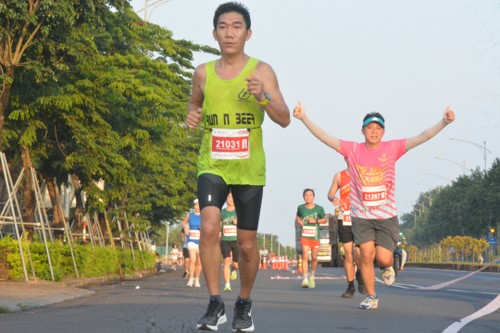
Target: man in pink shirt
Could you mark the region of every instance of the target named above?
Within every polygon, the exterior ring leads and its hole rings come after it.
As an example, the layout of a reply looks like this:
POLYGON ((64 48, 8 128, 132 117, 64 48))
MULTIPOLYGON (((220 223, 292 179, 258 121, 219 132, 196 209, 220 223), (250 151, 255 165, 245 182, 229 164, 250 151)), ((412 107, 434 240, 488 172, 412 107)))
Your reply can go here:
POLYGON ((350 172, 352 229, 355 243, 359 246, 361 254, 361 272, 368 296, 363 301, 360 305, 360 309, 378 309, 378 298, 375 291, 375 275, 373 262, 375 258, 381 267, 386 267, 382 272, 383 281, 387 285, 392 285, 395 279, 395 274, 392 267, 393 261, 393 253, 399 238, 399 226, 395 198, 395 164, 398 159, 409 150, 427 141, 433 137, 454 120, 455 116, 450 106, 446 107, 443 118, 436 124, 415 137, 397 140, 381 141, 385 131, 385 119, 378 113, 369 113, 363 118, 362 130, 365 140, 362 144, 343 140, 329 135, 308 118, 300 101, 294 110, 294 117, 301 120, 315 137, 344 156, 347 162, 350 172))

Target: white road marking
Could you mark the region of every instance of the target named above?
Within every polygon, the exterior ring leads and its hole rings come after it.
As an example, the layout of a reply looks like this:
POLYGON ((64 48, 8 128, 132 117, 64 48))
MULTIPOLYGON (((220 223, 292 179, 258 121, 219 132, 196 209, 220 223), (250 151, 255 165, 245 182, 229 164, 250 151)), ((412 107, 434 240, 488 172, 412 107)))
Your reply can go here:
MULTIPOLYGON (((302 275, 292 276, 286 276, 277 275, 269 277, 272 280, 302 280, 303 278, 303 276, 302 275)), ((316 275, 315 278, 315 280, 338 280, 345 279, 345 277, 337 276, 320 276, 316 275)))
MULTIPOLYGON (((457 333, 466 325, 470 322, 494 312, 500 308, 500 294, 485 292, 472 292, 474 293, 478 293, 490 295, 497 295, 492 301, 479 310, 468 316, 455 322, 446 328, 442 333, 457 333)), ((439 290, 466 279, 480 272, 499 261, 500 261, 500 257, 499 257, 480 269, 472 272, 462 277, 442 283, 431 286, 424 287, 416 285, 395 283, 391 286, 403 289, 428 290, 439 290)), ((316 276, 315 280, 336 280, 345 279, 345 276, 334 276, 336 275, 323 274, 323 276, 316 276)), ((298 280, 302 279, 302 275, 292 276, 283 276, 277 275, 270 278, 273 280, 289 280, 294 279, 298 280)), ((449 291, 456 292, 466 293, 471 291, 455 289, 448 289, 449 291)), ((376 283, 377 282, 383 283, 384 282, 375 276, 376 283)))
POLYGON ((495 299, 494 299, 488 304, 479 310, 472 314, 460 320, 455 322, 451 325, 446 328, 442 333, 454 333, 458 332, 466 325, 470 322, 474 320, 489 314, 499 309, 500 307, 500 295, 499 293, 495 299))
POLYGON ((480 269, 472 272, 462 277, 442 283, 431 286, 426 287, 422 287, 419 289, 426 290, 438 290, 446 287, 451 285, 455 283, 466 279, 473 275, 474 275, 480 272, 496 263, 496 262, 500 260, 500 257, 490 262, 489 264, 484 266, 480 269))
MULTIPOLYGON (((472 314, 454 323, 444 330, 442 333, 456 333, 467 324, 472 321, 479 318, 489 314, 499 309, 500 307, 500 294, 490 293, 497 296, 489 303, 479 310, 472 314)), ((500 260, 500 257, 487 264, 480 269, 472 272, 462 277, 452 280, 431 286, 423 287, 414 286, 419 290, 439 290, 464 280, 482 271, 488 267, 491 266, 500 260)), ((408 289, 408 286, 401 285, 395 284, 396 287, 399 287, 404 289, 408 289)), ((449 291, 460 292, 466 292, 468 291, 453 289, 449 289, 449 291)))

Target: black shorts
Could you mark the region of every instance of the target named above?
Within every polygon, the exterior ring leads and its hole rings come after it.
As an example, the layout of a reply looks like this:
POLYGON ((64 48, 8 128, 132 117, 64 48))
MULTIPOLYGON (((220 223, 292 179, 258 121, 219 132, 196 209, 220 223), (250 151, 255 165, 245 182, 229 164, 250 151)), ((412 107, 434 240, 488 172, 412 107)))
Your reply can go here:
POLYGON ((211 206, 216 206, 221 210, 231 190, 236 210, 238 224, 237 229, 256 231, 258 227, 263 193, 263 186, 258 185, 230 185, 226 184, 222 177, 212 174, 206 173, 199 176, 197 182, 198 187, 197 192, 200 207, 201 211, 204 207, 211 206))
POLYGON ((340 242, 345 243, 353 242, 354 241, 354 237, 352 231, 352 227, 350 226, 345 226, 343 225, 343 221, 342 219, 338 219, 338 226, 339 224, 338 230, 339 238, 340 242))
POLYGON ((226 258, 231 257, 231 251, 232 253, 232 257, 234 262, 238 262, 238 254, 237 241, 226 241, 222 240, 220 245, 223 258, 225 259, 226 258))
POLYGON ((189 251, 187 248, 183 248, 183 255, 184 259, 188 259, 190 258, 189 251))

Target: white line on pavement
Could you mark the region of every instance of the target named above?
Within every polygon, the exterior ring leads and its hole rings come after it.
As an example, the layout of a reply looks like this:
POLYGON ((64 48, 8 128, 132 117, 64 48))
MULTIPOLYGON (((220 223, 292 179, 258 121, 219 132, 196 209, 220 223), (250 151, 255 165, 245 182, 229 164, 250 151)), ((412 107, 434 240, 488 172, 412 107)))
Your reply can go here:
POLYGON ((467 324, 472 321, 479 318, 489 314, 495 311, 500 308, 500 295, 499 293, 495 299, 494 299, 488 304, 479 310, 472 314, 460 320, 455 322, 451 325, 446 328, 442 333, 456 333, 467 324))

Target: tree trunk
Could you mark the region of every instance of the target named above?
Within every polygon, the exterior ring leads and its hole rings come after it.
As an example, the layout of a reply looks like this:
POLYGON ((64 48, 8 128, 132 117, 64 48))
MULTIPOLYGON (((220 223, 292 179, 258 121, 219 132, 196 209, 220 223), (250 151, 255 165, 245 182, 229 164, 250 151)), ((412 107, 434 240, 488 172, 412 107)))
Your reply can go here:
MULTIPOLYGON (((25 171, 23 191, 24 213, 22 218, 24 222, 34 222, 35 201, 33 189, 33 185, 32 180, 30 176, 30 171, 32 167, 32 163, 29 151, 29 148, 25 145, 21 146, 22 153, 23 167, 25 171)), ((32 241, 33 239, 33 225, 27 225, 26 228, 29 240, 32 241)))
MULTIPOLYGON (((0 151, 2 151, 3 143, 3 130, 5 122, 5 110, 7 106, 9 100, 12 84, 13 83, 7 83, 2 87, 0 87, 0 151)), ((2 82, 13 82, 14 78, 14 68, 15 67, 11 66, 6 68, 6 72, 8 79, 2 82)))
POLYGON ((107 213, 106 214, 106 210, 104 213, 104 217, 106 225, 106 228, 108 235, 111 247, 114 249, 116 249, 116 248, 112 232, 111 224, 110 224, 107 213))
POLYGON ((56 184, 53 178, 49 179, 46 179, 47 190, 50 198, 53 212, 53 220, 51 226, 55 228, 54 234, 56 239, 63 239, 64 232, 57 229, 64 228, 63 222, 63 218, 61 208, 60 210, 61 205, 59 196, 57 195, 56 184))
POLYGON ((76 202, 76 206, 74 215, 77 223, 78 228, 83 228, 83 224, 84 204, 82 196, 82 190, 80 182, 77 176, 73 175, 71 175, 71 181, 74 189, 76 202))

